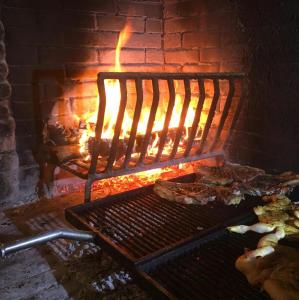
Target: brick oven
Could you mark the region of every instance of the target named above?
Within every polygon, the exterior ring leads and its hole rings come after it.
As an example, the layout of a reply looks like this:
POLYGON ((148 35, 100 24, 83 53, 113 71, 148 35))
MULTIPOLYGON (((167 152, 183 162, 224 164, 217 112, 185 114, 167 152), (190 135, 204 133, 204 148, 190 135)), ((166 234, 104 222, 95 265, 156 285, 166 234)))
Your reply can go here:
MULTIPOLYGON (((151 276, 160 283, 178 271, 167 265, 166 273, 158 267, 193 248, 202 247, 208 261, 213 260, 205 243, 217 239, 211 251, 222 245, 230 252, 223 226, 239 221, 260 199, 255 199, 234 209, 212 206, 207 208, 173 205, 162 201, 147 187, 142 187, 140 195, 129 189, 147 185, 163 176, 160 169, 150 181, 134 177, 119 180, 114 177, 162 167, 168 168, 165 173, 171 177, 188 174, 194 161, 221 156, 231 162, 249 165, 277 173, 287 170, 299 172, 299 141, 298 68, 299 46, 297 39, 299 6, 294 1, 188 0, 91 0, 81 1, 59 0, 3 0, 0 5, 0 208, 7 208, 45 198, 53 198, 79 191, 83 195, 86 178, 85 201, 90 202, 90 191, 96 178, 102 182, 92 187, 101 193, 110 185, 109 195, 118 190, 126 193, 106 199, 100 204, 91 203, 66 209, 66 217, 74 226, 92 233, 57 232, 53 235, 36 238, 32 244, 59 237, 97 242, 136 273, 142 284, 151 276), (165 123, 157 124, 154 118, 158 115, 165 123), (173 230, 172 224, 176 224, 178 231, 173 230), (141 121, 148 117, 148 123, 141 121)), ((181 292, 170 280, 166 290, 154 281, 154 294, 170 299, 180 299, 181 292), (173 298, 168 290, 174 293, 179 298, 173 298)), ((236 238, 232 241, 237 255, 241 250, 244 240, 236 238)), ((194 263, 192 255, 183 260, 181 267, 194 263)), ((253 299, 261 299, 256 290, 251 294, 253 299)), ((256 244, 256 237, 250 238, 250 244, 256 244)), ((222 262, 225 258, 218 254, 217 259, 222 262)), ((194 174, 186 178, 193 180, 194 174)))

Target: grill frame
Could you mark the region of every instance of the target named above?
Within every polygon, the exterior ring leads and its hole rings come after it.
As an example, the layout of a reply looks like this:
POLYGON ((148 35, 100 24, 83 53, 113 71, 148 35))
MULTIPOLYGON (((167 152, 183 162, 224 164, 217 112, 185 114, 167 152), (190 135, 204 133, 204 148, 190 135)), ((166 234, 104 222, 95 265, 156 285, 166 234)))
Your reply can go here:
MULTIPOLYGON (((172 237, 167 240, 172 242, 163 247, 160 246, 155 249, 151 246, 155 251, 144 251, 142 255, 138 254, 135 249, 131 250, 132 246, 139 247, 139 254, 141 244, 149 248, 152 243, 152 238, 156 238, 158 232, 155 224, 149 230, 154 236, 147 238, 147 236, 136 239, 133 243, 130 239, 129 245, 111 237, 111 235, 121 236, 128 233, 128 230, 122 230, 124 220, 120 217, 107 222, 109 226, 114 228, 117 226, 118 231, 113 231, 106 233, 106 228, 104 233, 90 224, 90 218, 85 218, 84 213, 88 215, 90 210, 92 215, 97 209, 113 207, 120 205, 128 209, 128 203, 133 205, 139 201, 139 197, 143 198, 153 194, 152 190, 153 184, 146 187, 107 197, 99 200, 69 208, 65 210, 66 219, 73 225, 80 229, 93 231, 97 236, 97 242, 110 253, 114 255, 123 263, 127 265, 134 265, 138 263, 149 261, 153 258, 192 241, 208 235, 224 227, 237 223, 245 217, 252 214, 251 207, 261 204, 261 200, 253 197, 242 202, 244 206, 239 206, 235 208, 223 205, 211 207, 206 206, 193 206, 181 204, 178 208, 185 207, 186 211, 173 210, 166 220, 166 227, 163 228, 163 234, 168 233, 173 233, 167 224, 176 224, 185 225, 184 217, 188 218, 193 217, 197 220, 203 219, 205 226, 204 230, 197 231, 193 226, 188 224, 187 229, 179 229, 177 236, 180 236, 174 243, 172 237), (212 221, 208 221, 204 220, 209 213, 214 214, 210 217, 212 221), (189 227, 194 231, 189 232, 189 227), (225 214, 218 214, 223 211, 225 214), (178 217, 182 218, 178 221, 177 221, 178 217)), ((165 217, 165 209, 157 210, 155 206, 155 202, 160 202, 167 208, 170 206, 179 204, 170 202, 155 195, 153 202, 153 207, 148 207, 143 216, 141 210, 137 211, 136 220, 133 224, 145 225, 139 220, 145 217, 148 221, 147 214, 151 213, 150 217, 157 215, 160 219, 165 217)), ((191 182, 194 178, 195 174, 190 174, 175 179, 176 181, 185 182, 191 182)), ((129 234, 136 234, 135 230, 129 230, 129 234)), ((129 208, 126 213, 131 213, 129 208)))
POLYGON ((91 192, 92 186, 95 181, 107 178, 135 173, 156 168, 161 168, 178 164, 188 162, 224 155, 223 149, 225 148, 231 136, 232 131, 235 126, 247 93, 247 81, 244 73, 156 73, 134 72, 100 72, 98 76, 99 105, 98 114, 96 125, 96 135, 92 146, 90 163, 86 163, 80 159, 73 159, 69 161, 60 162, 55 159, 55 164, 69 172, 83 179, 86 179, 84 197, 85 203, 91 201, 91 192), (104 119, 106 102, 106 93, 104 81, 107 79, 119 80, 120 84, 121 97, 120 106, 114 131, 114 135, 110 149, 106 165, 102 171, 97 170, 98 158, 100 153, 101 137, 104 119), (132 126, 124 161, 122 165, 117 168, 113 167, 115 159, 123 117, 124 110, 127 102, 127 93, 126 82, 129 80, 134 80, 136 84, 136 91, 137 97, 132 126), (149 139, 152 132, 152 127, 155 117, 155 107, 158 103, 160 96, 158 84, 159 80, 167 80, 170 95, 163 129, 161 134, 158 152, 154 159, 149 161, 145 159, 149 139), (142 93, 142 80, 151 80, 153 91, 153 102, 151 106, 151 111, 152 117, 148 120, 147 128, 141 148, 139 159, 131 165, 129 165, 136 136, 136 132, 143 100, 142 93), (170 155, 161 159, 165 141, 168 131, 168 126, 172 113, 173 106, 169 104, 174 101, 175 96, 174 85, 174 80, 180 80, 184 81, 185 96, 184 105, 181 116, 180 124, 177 131, 173 148, 170 155), (181 156, 176 156, 184 122, 185 113, 191 98, 190 87, 190 80, 197 80, 200 94, 193 123, 186 148, 181 156), (204 82, 207 80, 212 80, 214 89, 214 93, 211 105, 203 132, 199 147, 195 152, 192 149, 202 110, 202 105, 206 98, 204 82), (220 80, 226 80, 229 85, 228 92, 218 128, 216 132, 215 137, 208 149, 204 149, 220 96, 220 90, 219 86, 220 80), (221 141, 222 148, 216 149, 216 145, 220 140, 222 130, 232 104, 232 100, 235 95, 235 81, 240 80, 240 90, 239 100, 230 125, 226 139, 221 141))
MULTIPOLYGON (((159 268, 163 268, 164 273, 167 273, 167 268, 172 269, 174 268, 170 266, 175 264, 178 269, 182 263, 179 261, 191 259, 193 262, 192 256, 196 253, 208 256, 204 248, 205 247, 211 247, 211 244, 217 242, 223 238, 229 243, 239 234, 228 234, 225 229, 221 229, 204 237, 172 250, 147 262, 138 264, 136 266, 135 275, 143 288, 160 299, 169 299, 173 300, 184 299, 194 299, 194 289, 188 285, 179 293, 186 291, 186 289, 192 290, 189 295, 193 293, 193 297, 180 297, 175 293, 175 289, 166 285, 179 282, 180 288, 185 285, 183 281, 176 281, 180 278, 175 278, 175 282, 173 282, 172 273, 169 278, 164 274, 162 281, 157 274, 159 268)), ((248 283, 244 275, 235 270, 236 271, 238 283, 244 284, 240 292, 244 293, 244 298, 222 298, 234 300, 232 299, 270 300, 269 296, 253 287, 248 283), (250 297, 254 294, 254 298, 250 297)), ((257 233, 248 233, 243 236, 239 235, 242 244, 242 240, 258 241, 260 237, 257 233)), ((246 224, 256 221, 255 217, 252 215, 243 218, 242 224, 246 224)), ((200 299, 204 300, 209 299, 215 299, 204 294, 207 291, 203 291, 203 296, 197 294, 196 299, 200 299)), ((208 288, 213 289, 213 284, 208 284, 208 288)), ((205 259, 204 263, 207 264, 207 260, 211 260, 211 254, 209 259, 205 259)), ((225 282, 225 278, 221 277, 219 280, 225 282)), ((207 278, 211 281, 214 280, 211 276, 207 278)), ((215 265, 212 264, 210 268, 215 269, 215 265)), ((195 275, 193 273, 189 273, 189 276, 195 275)), ((223 264, 227 263, 224 259, 223 264)), ((217 256, 215 260, 220 259, 217 256)), ((184 273, 184 269, 180 272, 184 273)), ((228 292, 231 292, 230 287, 228 292)))

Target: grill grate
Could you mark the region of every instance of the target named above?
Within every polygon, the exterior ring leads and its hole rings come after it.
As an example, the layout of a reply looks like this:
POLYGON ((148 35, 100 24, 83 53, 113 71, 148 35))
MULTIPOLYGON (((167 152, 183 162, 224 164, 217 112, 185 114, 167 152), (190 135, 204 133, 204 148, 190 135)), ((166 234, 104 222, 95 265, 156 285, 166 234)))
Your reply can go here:
POLYGON ((246 279, 234 266, 235 261, 244 251, 245 246, 254 250, 260 236, 252 233, 248 233, 244 235, 232 234, 223 231, 214 238, 200 245, 194 246, 192 250, 183 251, 177 250, 176 254, 172 258, 170 253, 161 258, 152 261, 141 267, 156 283, 166 289, 174 298, 181 299, 199 299, 210 300, 221 299, 252 300, 256 299, 260 300, 269 298, 266 294, 262 293, 257 289, 252 287, 248 284, 246 279))
POLYGON ((152 192, 151 187, 134 196, 130 196, 130 192, 120 195, 116 198, 110 197, 108 201, 102 200, 96 201, 88 205, 83 205, 66 210, 66 216, 70 222, 93 231, 99 235, 101 239, 109 240, 110 246, 122 252, 132 261, 136 262, 153 256, 165 251, 171 247, 173 247, 217 229, 221 226, 225 226, 225 223, 235 223, 242 216, 250 211, 253 206, 260 204, 260 201, 252 198, 242 202, 238 207, 225 206, 224 204, 213 202, 204 206, 199 206, 185 205, 168 201, 161 198, 152 192))

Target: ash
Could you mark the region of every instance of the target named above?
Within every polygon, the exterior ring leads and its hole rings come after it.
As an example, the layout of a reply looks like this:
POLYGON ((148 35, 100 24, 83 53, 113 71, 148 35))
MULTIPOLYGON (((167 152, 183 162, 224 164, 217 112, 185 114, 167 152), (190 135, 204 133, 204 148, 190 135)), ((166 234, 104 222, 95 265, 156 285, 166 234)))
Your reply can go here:
POLYGON ((118 271, 120 272, 115 272, 110 275, 107 276, 99 281, 95 281, 91 283, 92 287, 99 293, 103 293, 107 291, 112 291, 114 290, 121 285, 125 285, 130 282, 132 281, 132 279, 129 274, 124 271, 118 271))

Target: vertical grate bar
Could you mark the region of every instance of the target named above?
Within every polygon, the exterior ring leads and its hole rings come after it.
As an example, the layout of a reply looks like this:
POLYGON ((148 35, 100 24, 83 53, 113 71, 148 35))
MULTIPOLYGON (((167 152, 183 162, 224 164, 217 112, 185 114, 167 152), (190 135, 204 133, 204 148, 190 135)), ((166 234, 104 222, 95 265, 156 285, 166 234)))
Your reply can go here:
POLYGON ((150 140, 153 126, 157 110, 160 96, 158 80, 157 78, 153 78, 152 81, 153 95, 153 99, 147 126, 146 132, 142 145, 142 147, 138 163, 142 163, 145 157, 150 140))
POLYGON ((173 146, 172 151, 170 157, 170 159, 173 159, 175 156, 177 152, 178 146, 181 139, 182 134, 185 121, 188 110, 191 97, 190 80, 188 79, 184 79, 185 97, 182 109, 179 126, 177 130, 173 146))
POLYGON ((220 92, 219 85, 219 79, 213 79, 214 90, 214 94, 213 99, 211 105, 206 123, 204 129, 202 136, 201 142, 199 148, 196 153, 199 154, 201 154, 203 150, 207 139, 208 133, 210 129, 215 112, 217 104, 219 97, 220 92))
POLYGON ((169 92, 169 100, 167 110, 166 112, 164 124, 161 136, 159 141, 159 145, 157 154, 155 159, 155 163, 156 162, 160 161, 161 156, 164 148, 167 136, 169 124, 171 119, 172 113, 174 107, 175 101, 175 92, 174 83, 173 79, 167 79, 169 92))
POLYGON ((234 128, 235 128, 236 124, 237 121, 243 105, 245 97, 247 96, 247 82, 244 80, 242 80, 241 96, 240 97, 238 105, 233 118, 231 126, 228 133, 228 137, 226 141, 225 140, 224 148, 226 147, 228 143, 231 138, 232 133, 234 128))
POLYGON ((130 133, 130 135, 128 145, 124 162, 125 169, 128 165, 131 156, 135 141, 137 132, 138 123, 140 118, 143 101, 142 81, 140 78, 136 78, 138 79, 135 79, 136 93, 137 98, 136 101, 135 110, 133 118, 132 127, 130 133))
POLYGON ((200 121, 202 110, 205 98, 205 90, 204 81, 203 79, 199 79, 198 81, 199 91, 200 91, 199 100, 197 105, 194 120, 191 129, 187 145, 185 150, 184 155, 186 158, 189 154, 191 149, 197 132, 200 121))
POLYGON ((234 83, 233 79, 229 79, 229 91, 226 100, 225 104, 221 117, 214 140, 210 149, 210 151, 213 151, 215 148, 217 144, 218 140, 220 136, 225 123, 225 121, 228 115, 229 110, 231 106, 235 90, 234 83))
POLYGON ((106 93, 104 79, 99 77, 98 81, 99 99, 99 106, 98 111, 97 122, 95 132, 95 144, 92 150, 93 151, 91 159, 91 163, 89 171, 89 174, 94 174, 96 171, 98 157, 100 152, 99 149, 99 143, 101 138, 103 127, 105 114, 106 104, 106 93))
POLYGON ((105 171, 111 171, 116 157, 119 141, 119 135, 120 135, 126 106, 127 100, 127 94, 126 79, 120 79, 120 88, 121 94, 120 105, 119 109, 116 123, 115 127, 114 134, 110 150, 110 153, 105 171))

